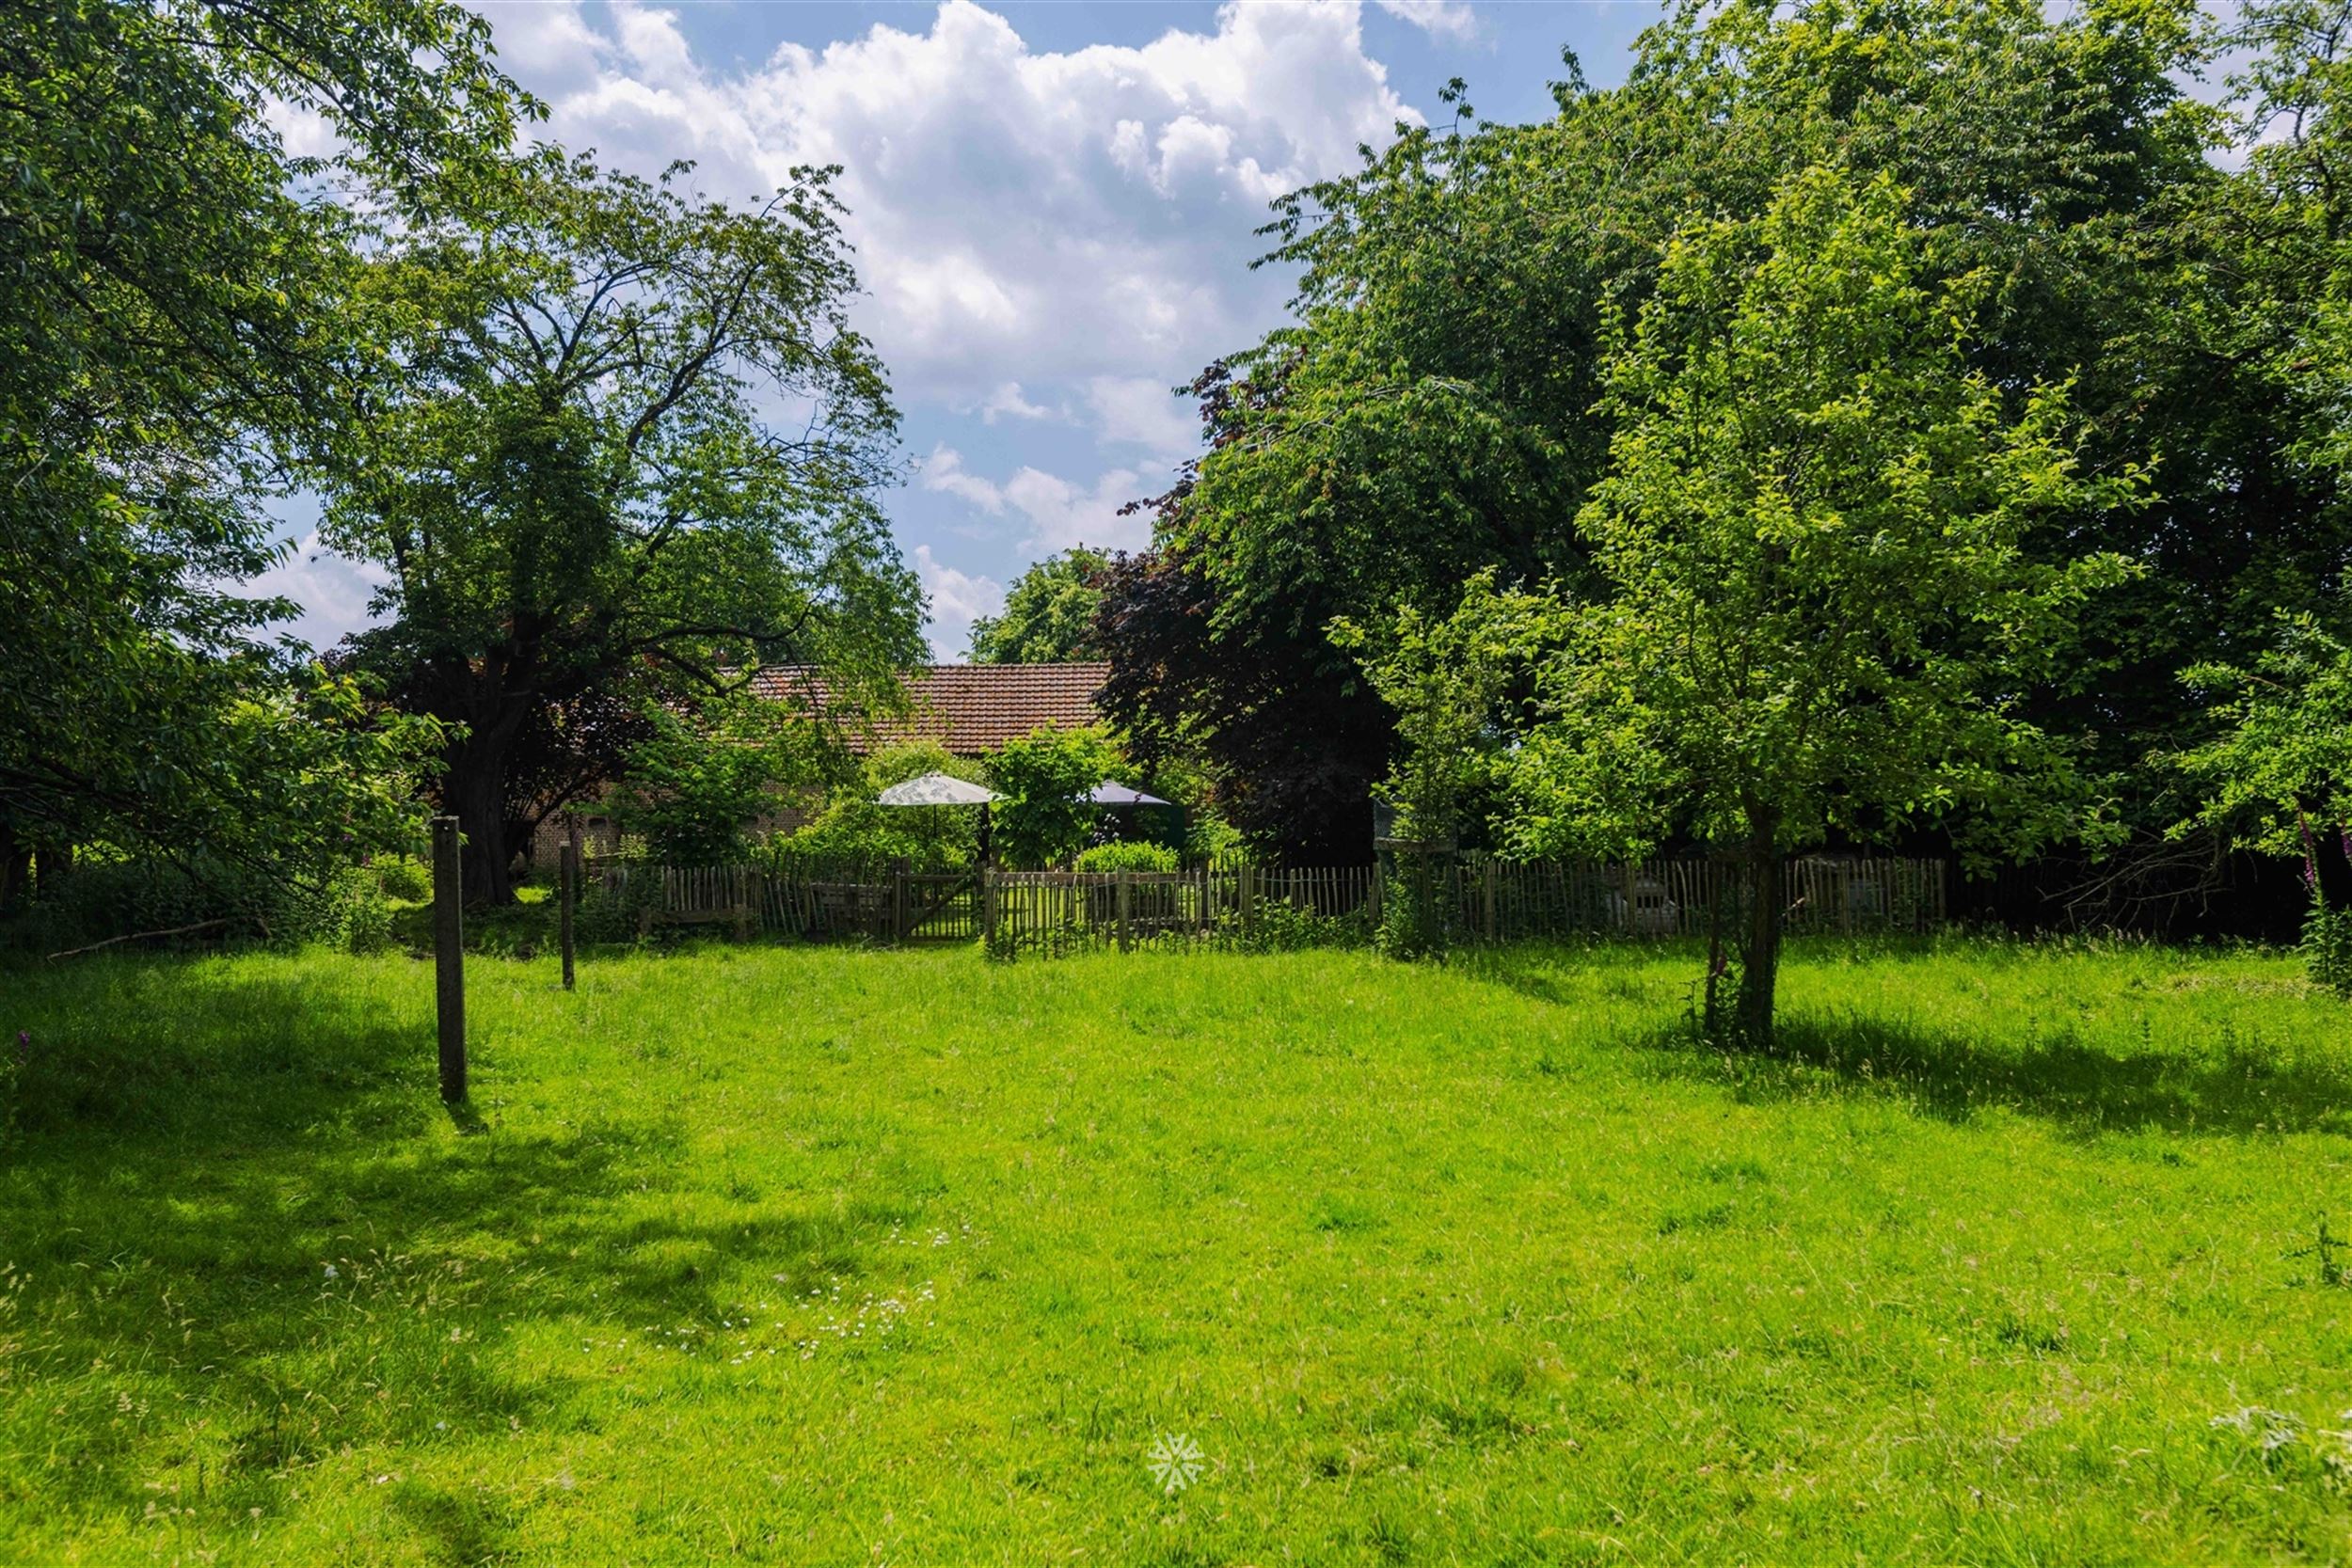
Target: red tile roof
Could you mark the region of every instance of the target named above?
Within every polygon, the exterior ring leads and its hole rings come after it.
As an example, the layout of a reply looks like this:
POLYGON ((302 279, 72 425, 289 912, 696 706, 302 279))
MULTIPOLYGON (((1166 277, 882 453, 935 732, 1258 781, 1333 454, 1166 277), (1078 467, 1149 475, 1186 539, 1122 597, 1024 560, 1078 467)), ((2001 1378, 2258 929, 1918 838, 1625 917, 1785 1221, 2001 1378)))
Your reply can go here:
MULTIPOLYGON (((914 669, 903 676, 913 711, 906 721, 885 721, 879 725, 875 744, 887 745, 916 739, 937 741, 955 755, 976 755, 1044 727, 1079 728, 1102 721, 1094 701, 1109 672, 1106 662, 1059 664, 935 665, 914 669)), ((813 694, 821 705, 824 689, 799 667, 780 667, 758 672, 752 688, 766 696, 813 694)))

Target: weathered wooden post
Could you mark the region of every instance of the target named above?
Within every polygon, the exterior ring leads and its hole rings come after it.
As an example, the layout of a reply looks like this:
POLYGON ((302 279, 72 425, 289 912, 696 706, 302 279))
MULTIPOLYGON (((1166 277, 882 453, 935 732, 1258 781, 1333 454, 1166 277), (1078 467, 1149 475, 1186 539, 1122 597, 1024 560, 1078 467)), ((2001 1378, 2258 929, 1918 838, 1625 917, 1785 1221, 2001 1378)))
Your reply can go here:
POLYGON ((1118 946, 1121 952, 1132 951, 1131 917, 1132 870, 1122 866, 1116 872, 1116 911, 1118 946))
POLYGON ((996 881, 993 868, 983 860, 978 868, 978 876, 982 936, 990 951, 993 951, 996 939, 998 915, 996 881))
POLYGON ((911 862, 908 857, 898 857, 893 863, 892 900, 892 925, 894 941, 903 941, 907 937, 908 892, 908 878, 911 862))
POLYGON ((1254 863, 1244 861, 1237 869, 1241 921, 1245 941, 1254 936, 1257 893, 1257 874, 1254 863))
POLYGON ((453 1106, 467 1101, 468 1078, 462 944, 462 880, 459 825, 455 816, 439 816, 433 819, 434 881, 439 1076, 442 1100, 453 1106))
POLYGON ((559 937, 563 988, 568 991, 576 988, 576 911, 580 878, 579 830, 575 819, 569 835, 562 847, 559 865, 559 937))
POLYGON ((1486 939, 1491 943, 1498 937, 1497 895, 1498 863, 1491 854, 1486 857, 1484 867, 1483 910, 1486 939))

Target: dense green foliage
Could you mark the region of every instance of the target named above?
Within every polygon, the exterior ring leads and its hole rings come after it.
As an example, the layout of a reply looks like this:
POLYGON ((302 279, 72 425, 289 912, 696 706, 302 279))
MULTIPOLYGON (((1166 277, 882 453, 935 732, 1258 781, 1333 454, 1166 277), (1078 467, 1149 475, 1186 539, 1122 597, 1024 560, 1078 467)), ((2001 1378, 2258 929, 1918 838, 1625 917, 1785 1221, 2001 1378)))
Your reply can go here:
POLYGON ((2310 995, 2286 958, 1958 944, 1872 953, 1798 943, 1786 974, 1788 1062, 1692 1051, 1682 1028, 1691 951, 1512 952, 1415 970, 1356 955, 1120 957, 989 966, 975 954, 752 949, 589 957, 566 995, 550 957, 472 967, 478 1126, 454 1124, 434 1102, 430 972, 403 956, 89 963, 8 974, 0 1043, 26 1033, 0 1180, 9 1243, 0 1277, 0 1560, 373 1562, 789 1560, 1199 1561, 2220 1562, 2328 1559, 2352 1527, 2352 1501, 2330 1478, 2351 1389, 2343 1253, 2313 1253, 2319 1223, 2344 1233, 2341 1172, 2352 1078, 2338 1003, 2310 995), (1149 1467, 1152 1444, 1181 1433, 1203 1455, 1196 1483, 1169 1496, 1149 1467))
POLYGON ((778 867, 883 867, 904 858, 917 873, 968 869, 978 859, 980 811, 976 807, 889 807, 879 804, 877 797, 889 786, 935 772, 986 784, 986 770, 968 759, 955 757, 935 742, 914 742, 883 748, 872 753, 851 778, 835 784, 811 819, 789 832, 776 835, 767 847, 766 858, 778 867))
MULTIPOLYGON (((2259 848, 2303 857, 2316 879, 2326 836, 2352 820, 2352 646, 2304 615, 2283 618, 2276 645, 2259 652, 2249 670, 2217 663, 2197 666, 2187 676, 2211 698, 2212 712, 2227 728, 2212 741, 2183 752, 2179 764, 2199 784, 2203 820, 2259 848)), ((2352 904, 2352 896, 2338 891, 2335 902, 2352 904)))
POLYGON ((1073 861, 1073 870, 1089 873, 1112 873, 1124 870, 1159 873, 1173 872, 1179 869, 1180 858, 1176 850, 1167 846, 1144 840, 1128 840, 1094 845, 1079 852, 1073 861))
POLYGON ((999 615, 976 617, 971 627, 970 657, 973 663, 1062 663, 1097 659, 1102 656, 1095 627, 1102 598, 1099 578, 1109 563, 1104 553, 1075 546, 1032 564, 1011 584, 999 615))
POLYGON ((2200 823, 2233 842, 2300 859, 2312 901, 2305 939, 2315 979, 2352 997, 2352 647, 2309 614, 2283 616, 2276 645, 2257 652, 2250 669, 2215 663, 2190 670, 2188 679, 2208 695, 2214 719, 2225 729, 2176 759, 2201 799, 2196 818, 2176 826, 2176 835, 2200 823))
POLYGON ((1065 730, 1048 727, 1005 744, 987 758, 990 784, 1005 798, 992 807, 995 853, 1000 863, 1014 869, 1049 868, 1065 864, 1091 840, 1098 814, 1088 795, 1113 772, 1118 758, 1107 736, 1096 729, 1065 730))
POLYGON ((916 656, 920 596, 875 502, 895 449, 895 417, 878 361, 843 315, 854 278, 824 173, 803 169, 767 206, 746 213, 686 195, 677 170, 656 185, 546 151, 464 189, 462 200, 389 236, 363 291, 398 372, 365 404, 326 469, 330 539, 387 570, 389 624, 353 639, 353 660, 381 673, 404 705, 466 726, 446 750, 443 797, 466 829, 469 896, 504 902, 514 840, 562 800, 517 798, 515 785, 538 777, 525 763, 580 700, 618 694, 639 704, 734 688, 755 665, 784 663, 821 670, 835 708, 892 700, 891 667, 916 656), (773 398, 808 409, 806 428, 776 429, 760 411, 773 398))
POLYGON ((2085 832, 2092 801, 2062 748, 2019 713, 2018 695, 2058 667, 2082 602, 2126 576, 2117 557, 2086 554, 2058 564, 2035 562, 2025 546, 2032 528, 2055 512, 2089 515, 2137 502, 2136 475, 2085 481, 2062 388, 2036 388, 2012 424, 1989 381, 1964 368, 1954 325, 1974 316, 1975 276, 1944 289, 1925 285, 1923 244, 1892 183, 1816 167, 1785 181, 1758 221, 1697 223, 1677 235, 1637 320, 1609 325, 1603 404, 1615 422, 1611 466, 1579 519, 1600 589, 1589 604, 1566 609, 1561 652, 1540 662, 1534 718, 1514 761, 1509 835, 1525 851, 1639 858, 1676 839, 1697 841, 1745 867, 1745 909, 1735 927, 1736 1008, 1720 961, 1708 974, 1707 1018, 1715 1037, 1769 1044, 1786 857, 1839 837, 1867 841, 1967 808, 1972 838, 2014 854, 2085 832))
POLYGON ((642 839, 651 859, 674 866, 734 865, 743 862, 757 819, 791 808, 808 809, 829 784, 857 778, 858 771, 819 725, 786 703, 738 693, 682 712, 656 706, 645 715, 651 735, 629 750, 608 806, 623 832, 642 839))
POLYGON ((348 854, 407 791, 406 759, 435 735, 355 712, 348 689, 262 641, 260 630, 286 606, 239 596, 235 585, 271 562, 271 528, 258 503, 320 440, 349 365, 347 220, 300 183, 320 167, 290 157, 266 111, 271 101, 322 116, 345 140, 344 168, 366 173, 395 205, 433 176, 511 136, 519 102, 490 66, 485 21, 442 0, 288 0, 262 8, 221 0, 34 0, 0 11, 0 904, 18 895, 29 848, 61 859, 81 844, 177 860, 182 877, 253 874, 256 855, 295 878, 348 854))
POLYGON ((1387 624, 1366 626, 1343 618, 1331 628, 1334 642, 1359 655, 1369 685, 1394 714, 1397 730, 1397 759, 1382 787, 1394 811, 1392 832, 1396 838, 1436 844, 1455 843, 1474 805, 1486 800, 1508 766, 1507 745, 1517 729, 1505 702, 1524 680, 1557 612, 1540 594, 1498 592, 1491 568, 1475 576, 1450 614, 1436 617, 1406 603, 1387 624))
MULTIPOLYGON (((1903 190, 1918 286, 1933 295, 1963 285, 1968 332, 1956 361, 2011 424, 2031 417, 2042 388, 2067 388, 2079 474, 2104 480, 2149 466, 2143 503, 2125 507, 2090 484, 2077 504, 2042 507, 2021 547, 2050 569, 2121 555, 2143 570, 2080 607, 2074 653, 2014 693, 2016 719, 2074 748, 2137 844, 2152 845, 2195 804, 2182 777, 2161 760, 2206 721, 2182 672, 2218 657, 2243 663, 2272 640, 2278 610, 2320 610, 2352 559, 2352 514, 2341 503, 2347 295, 2335 157, 2341 7, 2259 5, 2225 35, 2183 0, 2110 0, 2056 11, 2026 0, 1735 0, 1679 6, 1643 37, 1626 84, 1596 91, 1568 65, 1553 119, 1523 127, 1481 121, 1455 91, 1456 121, 1402 136, 1353 176, 1314 186, 1279 206, 1275 256, 1303 270, 1294 321, 1201 379, 1206 457, 1157 508, 1153 551, 1111 572, 1103 623, 1114 717, 1146 744, 1200 751, 1237 824, 1282 845, 1337 820, 1398 762, 1389 721, 1357 666, 1323 640, 1334 620, 1384 628, 1400 606, 1442 618, 1483 569, 1506 592, 1551 581, 1571 599, 1607 596, 1579 510, 1610 473, 1628 404, 1605 394, 1611 319, 1638 319, 1692 216, 1753 226, 1789 177, 1816 166, 1903 190), (2244 70, 2236 115, 2186 97, 2185 82, 2244 70)), ((1714 287, 1737 291, 1744 257, 1726 253, 1714 287)))

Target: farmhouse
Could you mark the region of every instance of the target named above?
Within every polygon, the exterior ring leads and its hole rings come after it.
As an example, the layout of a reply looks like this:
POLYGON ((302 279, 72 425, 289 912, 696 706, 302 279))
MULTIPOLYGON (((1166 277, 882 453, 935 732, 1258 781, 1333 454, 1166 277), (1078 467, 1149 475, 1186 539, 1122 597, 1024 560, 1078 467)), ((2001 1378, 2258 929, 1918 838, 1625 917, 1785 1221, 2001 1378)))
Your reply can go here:
MULTIPOLYGON (((1106 662, 1058 664, 940 664, 912 668, 901 675, 910 712, 853 732, 850 750, 862 755, 880 748, 917 741, 936 742, 957 757, 976 758, 1041 728, 1079 729, 1102 721, 1096 699, 1109 673, 1106 662)), ((827 700, 823 682, 804 667, 782 666, 760 671, 753 678, 752 690, 776 700, 812 701, 820 709, 827 700)), ((533 856, 543 863, 552 863, 565 830, 562 811, 546 816, 534 836, 533 856)), ((584 799, 580 800, 582 832, 593 847, 614 847, 614 824, 584 799)), ((763 826, 771 830, 791 825, 782 816, 763 826)))

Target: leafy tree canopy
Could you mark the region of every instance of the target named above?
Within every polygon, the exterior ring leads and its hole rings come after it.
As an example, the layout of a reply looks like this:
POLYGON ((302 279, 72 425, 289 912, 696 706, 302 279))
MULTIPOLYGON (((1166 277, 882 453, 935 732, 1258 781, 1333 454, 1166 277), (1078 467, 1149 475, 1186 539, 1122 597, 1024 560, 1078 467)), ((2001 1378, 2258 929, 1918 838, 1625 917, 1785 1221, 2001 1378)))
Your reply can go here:
POLYGON ((1076 546, 1034 563, 1010 586, 1001 614, 976 618, 971 628, 971 660, 977 664, 1081 662, 1101 657, 1095 625, 1102 598, 1100 579, 1108 563, 1105 553, 1076 546))
POLYGON ((1966 365, 1961 327, 1980 310, 1984 280, 1931 281, 1931 236, 1909 225, 1904 196, 1885 175, 1863 180, 1822 166, 1784 181, 1758 221, 1718 220, 1689 227, 1666 247, 1652 296, 1611 325, 1604 395, 1615 424, 1611 468, 1578 518, 1604 594, 1564 606, 1563 653, 1539 667, 1536 720, 1518 756, 1513 840, 1528 851, 1639 855, 1676 834, 1697 838, 1746 866, 1748 880, 1737 1008, 1710 1019, 1755 1044, 1771 1039, 1784 857, 1838 833, 1865 838, 1972 807, 1963 824, 1988 849, 2018 851, 2089 830, 2091 804, 2064 746, 2022 713, 2018 695, 2057 662, 2079 606, 2129 575, 2112 554, 2043 563, 2026 546, 2035 524, 2054 512, 2089 515, 2139 502, 2137 474, 2087 475, 2062 385, 2035 388, 2013 420, 1989 378, 1966 365))
POLYGON ((381 673, 404 706, 463 726, 446 751, 445 798, 466 828, 469 896, 507 899, 509 847, 557 801, 520 796, 535 729, 582 698, 619 695, 637 706, 735 689, 760 665, 791 664, 821 675, 834 711, 898 701, 892 667, 918 657, 919 594, 874 499, 894 471, 896 418, 879 363, 843 314, 854 281, 826 170, 801 169, 765 207, 747 213, 690 196, 683 165, 656 183, 546 150, 466 186, 462 201, 386 234, 358 293, 382 337, 384 372, 363 391, 324 472, 328 536, 338 547, 385 568, 387 625, 353 640, 353 661, 381 673), (789 425, 771 424, 763 408, 792 409, 789 425))
POLYGON ((1609 471, 1620 414, 1603 384, 1608 323, 1655 290, 1669 243, 1693 212, 1754 221, 1789 176, 1819 164, 1905 189, 1920 278, 1931 288, 1973 277, 1963 362, 2014 421, 2044 387, 2068 385, 2086 472, 2117 473, 2153 455, 2155 483, 2139 507, 2040 510, 2025 549, 2049 564, 2113 553, 2150 562, 2150 571, 2084 605, 2076 657, 2045 669, 2021 698, 2040 724, 2077 741, 2143 828, 2169 818, 2144 752, 2194 716, 2176 674, 2212 651, 2265 638, 2274 604, 2308 602, 2341 568, 2352 541, 2333 505, 2334 476, 2290 450, 2302 396, 2270 371, 2248 265, 2258 242, 2229 211, 2242 185, 2208 156, 2233 135, 2230 119, 2180 90, 2220 46, 2188 0, 2107 0, 2058 12, 2026 0, 1739 0, 1679 6, 1643 37, 1626 84, 1595 91, 1568 59, 1551 119, 1518 127, 1479 119, 1456 86, 1453 124, 1407 129, 1359 170, 1277 204, 1273 259, 1300 270, 1293 321, 1201 379, 1206 454, 1158 504, 1149 562, 1112 574, 1104 622, 1113 716, 1143 744, 1198 747, 1217 772, 1221 800, 1256 837, 1295 848, 1391 767, 1392 732, 1359 665, 1322 641, 1334 618, 1376 626, 1400 603, 1442 617, 1473 574, 1492 568, 1501 591, 1550 579, 1574 595, 1607 594, 1576 513, 1609 471))
POLYGON ((2216 830, 2234 843, 2303 859, 2315 895, 2330 910, 2352 909, 2352 847, 2344 842, 2352 828, 2352 642, 2310 613, 2282 615, 2277 642, 2258 653, 2248 668, 2217 663, 2192 668, 2186 678, 2207 696, 2219 734, 2179 754, 2178 761, 2196 786, 2199 809, 2176 832, 2196 824, 2216 830))
POLYGON ((987 759, 992 786, 1005 798, 993 806, 995 853, 1004 863, 1019 868, 1045 868, 1068 863, 1089 842, 1098 812, 1087 797, 1117 767, 1117 752, 1105 733, 1097 729, 1066 730, 1048 727, 1005 744, 987 759))
POLYGON ((444 0, 285 0, 264 7, 209 0, 31 0, 0 12, 0 163, 8 172, 0 215, 0 644, 10 676, 0 688, 0 893, 30 843, 54 852, 94 840, 180 855, 268 855, 375 824, 419 733, 378 728, 351 688, 260 641, 260 629, 289 607, 240 596, 233 586, 275 559, 260 500, 319 439, 346 343, 347 221, 319 192, 319 164, 289 157, 265 111, 273 101, 321 115, 345 140, 344 166, 368 171, 395 204, 484 148, 503 148, 527 103, 491 66, 486 23, 444 0), (381 763, 389 795, 362 786, 355 771, 381 763))
POLYGON ((647 735, 629 749, 610 805, 624 832, 643 837, 652 858, 666 864, 685 866, 733 865, 744 860, 756 820, 790 808, 809 809, 828 786, 856 773, 818 722, 788 705, 739 691, 706 701, 689 710, 656 705, 645 714, 647 735))

